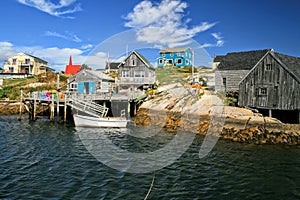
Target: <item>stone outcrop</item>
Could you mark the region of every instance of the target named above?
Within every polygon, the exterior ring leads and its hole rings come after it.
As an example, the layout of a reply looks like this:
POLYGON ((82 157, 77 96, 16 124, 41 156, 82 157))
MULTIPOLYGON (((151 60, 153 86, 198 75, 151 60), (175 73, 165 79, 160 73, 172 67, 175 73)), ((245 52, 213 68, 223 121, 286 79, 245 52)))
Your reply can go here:
MULTIPOLYGON (((3 101, 1 102, 0 103, 0 114, 6 115, 10 115, 19 114, 20 112, 20 103, 15 101, 3 101)), ((23 113, 25 110, 25 108, 23 104, 22 107, 23 113)))
POLYGON ((220 138, 238 142, 260 144, 276 144, 280 143, 296 145, 300 145, 300 125, 296 124, 294 125, 284 124, 274 118, 264 117, 259 114, 247 109, 229 106, 225 106, 219 97, 207 91, 195 88, 187 88, 175 86, 174 88, 170 88, 150 97, 142 104, 133 120, 138 125, 161 127, 166 130, 172 132, 176 132, 180 130, 189 131, 200 135, 212 134, 220 138))
MULTIPOLYGON (((0 114, 5 115, 15 115, 20 114, 20 102, 14 101, 1 101, 0 104, 0 114)), ((49 108, 45 106, 37 106, 37 114, 43 113, 44 112, 49 108)), ((28 113, 28 111, 25 106, 23 102, 22 104, 22 113, 28 113)))

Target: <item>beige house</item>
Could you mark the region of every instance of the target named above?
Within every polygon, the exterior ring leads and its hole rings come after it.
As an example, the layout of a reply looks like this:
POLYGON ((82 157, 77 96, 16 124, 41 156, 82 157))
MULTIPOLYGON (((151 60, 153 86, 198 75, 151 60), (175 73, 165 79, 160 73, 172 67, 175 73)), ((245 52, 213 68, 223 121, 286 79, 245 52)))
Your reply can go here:
POLYGON ((36 75, 42 74, 46 72, 48 68, 48 63, 45 61, 41 59, 34 56, 23 53, 19 53, 15 55, 8 58, 8 59, 5 63, 3 69, 3 73, 18 73, 36 75))

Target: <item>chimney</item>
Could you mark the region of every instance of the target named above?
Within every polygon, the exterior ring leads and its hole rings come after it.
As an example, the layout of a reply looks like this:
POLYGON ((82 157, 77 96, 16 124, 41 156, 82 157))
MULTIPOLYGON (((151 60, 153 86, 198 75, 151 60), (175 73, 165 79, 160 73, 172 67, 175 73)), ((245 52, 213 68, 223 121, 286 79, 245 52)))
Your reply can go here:
POLYGON ((72 56, 70 56, 69 63, 70 66, 72 66, 72 56))

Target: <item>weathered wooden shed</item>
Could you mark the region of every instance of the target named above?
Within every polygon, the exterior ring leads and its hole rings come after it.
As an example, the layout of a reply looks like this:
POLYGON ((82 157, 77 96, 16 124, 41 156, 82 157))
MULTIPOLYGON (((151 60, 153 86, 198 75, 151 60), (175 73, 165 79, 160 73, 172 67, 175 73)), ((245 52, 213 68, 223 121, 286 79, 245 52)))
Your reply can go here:
POLYGON ((260 60, 264 56, 265 56, 270 49, 265 49, 263 50, 258 50, 242 52, 235 52, 229 53, 224 56, 216 56, 214 62, 217 63, 217 68, 215 74, 215 90, 218 91, 227 91, 225 92, 234 91, 239 91, 239 83, 260 60))
POLYGON ((295 123, 299 123, 300 121, 300 58, 277 53, 272 50, 268 50, 266 54, 262 57, 239 83, 239 105, 247 107, 255 108, 261 111, 263 114, 275 117, 284 122, 295 123))
POLYGON ((108 93, 112 91, 112 88, 114 83, 114 79, 110 77, 99 71, 87 70, 83 70, 68 79, 69 84, 69 91, 71 91, 75 92, 79 94, 85 94, 108 93))
POLYGON ((123 62, 119 64, 118 69, 119 67, 119 75, 118 79, 120 87, 133 87, 137 88, 143 85, 153 85, 155 82, 155 69, 147 59, 142 55, 136 51, 132 51, 124 60, 123 62))

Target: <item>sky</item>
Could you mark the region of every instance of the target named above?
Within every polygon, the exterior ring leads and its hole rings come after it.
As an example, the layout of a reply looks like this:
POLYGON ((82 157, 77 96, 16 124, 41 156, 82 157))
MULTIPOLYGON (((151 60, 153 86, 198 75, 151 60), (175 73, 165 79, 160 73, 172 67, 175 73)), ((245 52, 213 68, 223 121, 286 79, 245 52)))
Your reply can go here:
POLYGON ((300 57, 300 11, 300 0, 253 0, 249 1, 237 0, 226 1, 222 0, 113 0, 106 1, 90 0, 1 0, 0 20, 1 24, 0 39, 0 68, 8 57, 20 52, 26 53, 43 59, 48 62, 48 66, 58 71, 63 72, 71 54, 74 64, 86 64, 95 69, 104 68, 106 61, 113 62, 120 61, 133 50, 140 51, 155 67, 160 49, 176 47, 190 47, 194 50, 195 66, 210 66, 214 55, 224 55, 230 52, 235 52, 273 48, 277 52, 293 56, 300 57))

